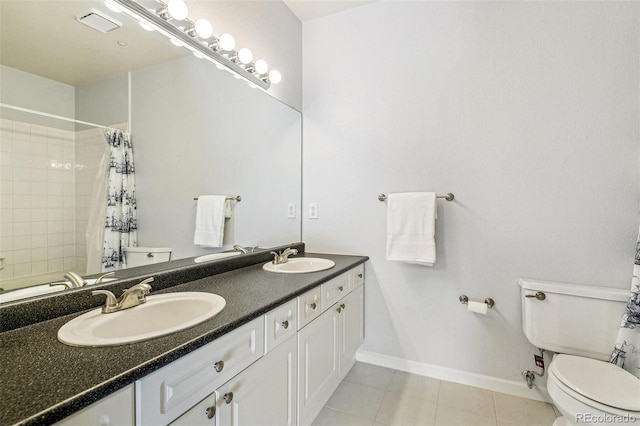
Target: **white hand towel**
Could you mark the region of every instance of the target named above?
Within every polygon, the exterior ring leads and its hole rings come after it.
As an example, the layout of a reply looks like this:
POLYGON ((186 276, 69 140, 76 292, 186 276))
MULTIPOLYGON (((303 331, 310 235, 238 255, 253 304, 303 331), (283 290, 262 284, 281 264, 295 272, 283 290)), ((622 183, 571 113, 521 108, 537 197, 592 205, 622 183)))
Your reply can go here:
POLYGON ((198 197, 195 228, 194 244, 199 245, 213 247, 221 247, 223 244, 225 217, 226 195, 202 195, 198 197))
POLYGON ((432 192, 422 192, 420 193, 402 193, 390 194, 387 198, 387 239, 386 254, 387 260, 399 261, 431 266, 436 262, 435 230, 435 222, 437 218, 436 203, 436 194, 432 192))

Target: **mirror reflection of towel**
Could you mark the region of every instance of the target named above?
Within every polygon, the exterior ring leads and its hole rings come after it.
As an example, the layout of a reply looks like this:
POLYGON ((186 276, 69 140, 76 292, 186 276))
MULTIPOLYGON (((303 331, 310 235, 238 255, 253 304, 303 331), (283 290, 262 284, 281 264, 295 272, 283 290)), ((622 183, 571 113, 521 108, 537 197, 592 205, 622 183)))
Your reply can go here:
POLYGON ((386 257, 389 260, 432 266, 436 260, 435 231, 435 219, 437 219, 436 202, 436 194, 432 192, 390 193, 387 199, 387 234, 386 257))
POLYGON ((198 197, 195 228, 194 244, 203 246, 214 247, 222 247, 223 243, 225 219, 227 212, 227 197, 224 195, 202 195, 198 197))

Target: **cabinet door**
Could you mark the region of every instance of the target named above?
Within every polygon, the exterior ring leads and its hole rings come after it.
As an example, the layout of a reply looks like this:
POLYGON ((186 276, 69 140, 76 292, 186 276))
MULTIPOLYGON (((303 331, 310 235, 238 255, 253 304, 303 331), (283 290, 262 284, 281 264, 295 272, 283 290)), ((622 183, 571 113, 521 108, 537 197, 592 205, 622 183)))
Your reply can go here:
POLYGON ((298 332, 298 356, 299 368, 298 413, 300 424, 308 424, 318 412, 318 406, 322 405, 334 389, 339 379, 338 347, 339 343, 338 336, 338 321, 339 315, 336 304, 298 332))
POLYGON ((217 397, 217 408, 218 426, 235 426, 296 425, 297 371, 297 356, 296 337, 292 336, 267 354, 260 360, 225 384, 216 391, 217 397))
POLYGON ((346 370, 350 369, 355 361, 355 353, 363 341, 364 335, 364 320, 363 316, 364 302, 363 286, 360 286, 347 296, 337 303, 341 309, 340 318, 340 371, 342 375, 346 374, 346 370))
POLYGON ((88 426, 92 425, 99 426, 121 426, 134 425, 134 395, 133 386, 130 385, 68 417, 55 424, 58 426, 88 426))
POLYGON ((216 393, 214 392, 189 410, 169 425, 172 426, 217 426, 219 425, 217 413, 216 400, 216 393))

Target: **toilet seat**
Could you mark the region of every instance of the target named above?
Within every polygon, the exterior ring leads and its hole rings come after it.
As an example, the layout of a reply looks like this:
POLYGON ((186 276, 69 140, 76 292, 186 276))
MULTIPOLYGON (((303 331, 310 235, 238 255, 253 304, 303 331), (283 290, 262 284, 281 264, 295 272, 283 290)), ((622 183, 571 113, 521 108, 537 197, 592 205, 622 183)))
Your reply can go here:
POLYGON ((553 360, 549 369, 550 379, 555 380, 558 386, 575 398, 587 404, 614 414, 629 413, 637 416, 640 415, 640 380, 627 371, 611 363, 583 357, 562 354, 558 354, 553 360))

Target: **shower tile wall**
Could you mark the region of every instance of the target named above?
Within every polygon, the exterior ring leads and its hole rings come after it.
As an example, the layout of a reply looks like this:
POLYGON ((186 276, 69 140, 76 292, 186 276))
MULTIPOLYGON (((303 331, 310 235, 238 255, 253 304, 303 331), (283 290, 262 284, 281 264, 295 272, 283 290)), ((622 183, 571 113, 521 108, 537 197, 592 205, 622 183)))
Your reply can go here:
POLYGON ((0 120, 0 257, 4 257, 4 267, 0 272, 0 286, 6 290, 22 286, 29 281, 29 276, 38 275, 45 281, 54 273, 77 269, 76 253, 75 162, 75 132, 5 119, 0 120))

